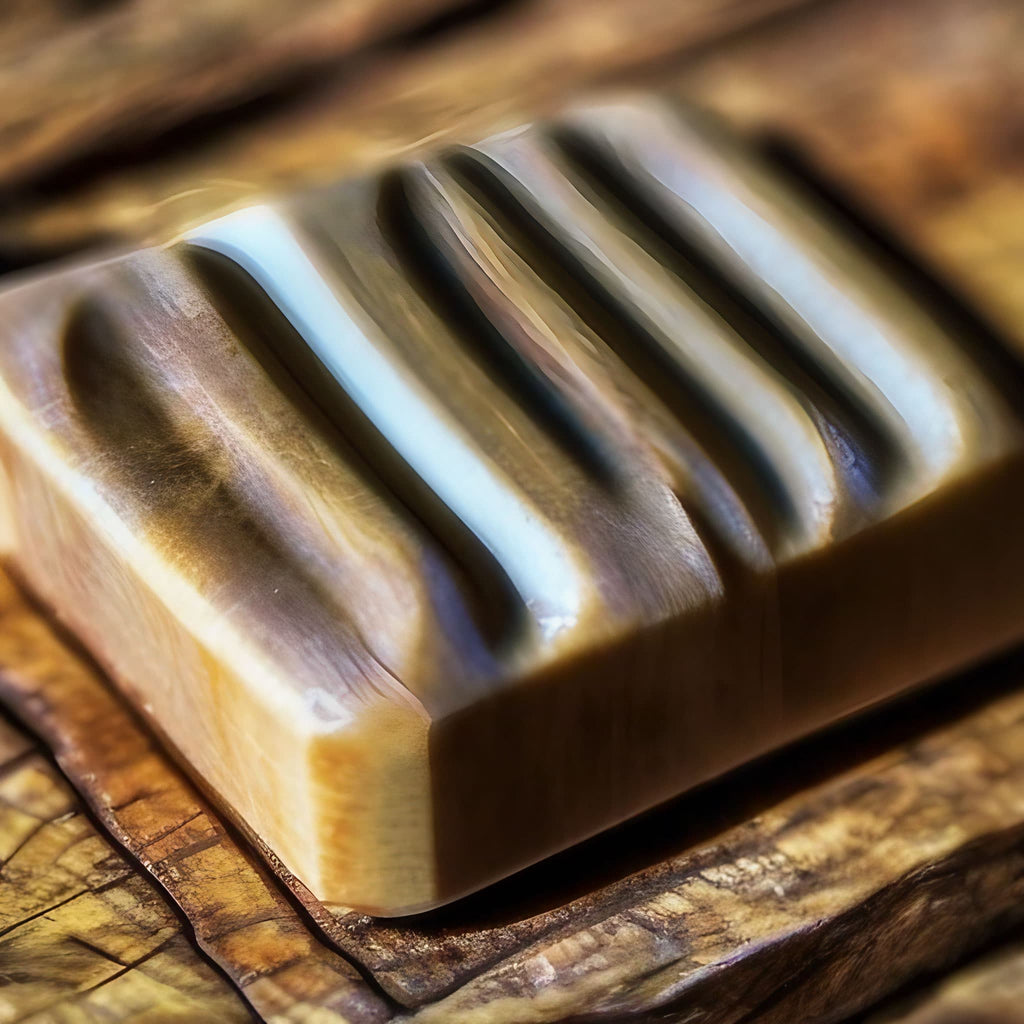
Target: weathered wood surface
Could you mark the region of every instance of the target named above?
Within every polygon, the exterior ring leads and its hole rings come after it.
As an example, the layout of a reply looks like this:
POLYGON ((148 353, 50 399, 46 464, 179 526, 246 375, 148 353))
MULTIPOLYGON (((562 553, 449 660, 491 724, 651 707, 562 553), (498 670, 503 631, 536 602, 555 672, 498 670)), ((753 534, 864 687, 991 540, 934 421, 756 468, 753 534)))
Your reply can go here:
POLYGON ((233 988, 193 947, 187 928, 137 866, 109 843, 84 813, 78 799, 44 751, 15 726, 0 717, 0 1022, 59 1020, 68 1024, 112 1017, 122 1021, 244 1021, 252 1018, 233 988))
MULTIPOLYGON (((922 972, 937 970, 1019 918, 1024 812, 1024 697, 1010 685, 1024 666, 1010 664, 983 684, 943 689, 897 718, 879 719, 851 731, 838 755, 831 740, 807 745, 780 760, 566 855, 447 912, 391 925, 309 904, 325 932, 375 980, 352 997, 393 1012, 374 985, 427 1020, 621 1019, 657 1006, 666 1019, 716 1021, 841 1020, 922 972), (858 765, 870 746, 880 757, 858 765)), ((751 126, 780 126, 966 288, 1012 334, 1024 321, 1024 197, 1019 185, 1024 96, 1021 9, 1011 0, 847 0, 814 7, 704 53, 678 73, 685 91, 751 126)), ((320 137, 338 146, 335 165, 367 166, 441 128, 449 115, 444 104, 465 79, 438 75, 439 61, 457 63, 459 39, 413 61, 384 68, 361 83, 336 82, 306 109, 282 111, 185 159, 98 178, 62 200, 41 202, 2 223, 8 238, 60 245, 105 225, 124 232, 159 232, 200 210, 187 198, 150 209, 192 182, 252 165, 261 131, 281 138, 280 149, 265 145, 271 177, 278 183, 327 171, 314 152, 320 137), (330 104, 345 101, 348 115, 341 123, 330 104)), ((44 712, 55 740, 67 729, 63 702, 38 702, 43 686, 22 670, 55 642, 11 593, 22 633, 5 629, 0 646, 8 695, 40 729, 44 712)), ((624 68, 597 33, 597 41, 580 42, 576 70, 553 71, 552 95, 574 81, 606 77, 587 65, 601 55, 617 73, 624 68)), ((195 872, 176 898, 222 906, 222 872, 195 872)), ((478 67, 487 67, 524 42, 502 25, 478 67)), ((242 941, 214 952, 242 978, 254 948, 242 941)), ((104 782, 66 761, 65 767, 102 810, 104 782)), ((478 96, 485 121, 503 114, 500 81, 478 96)), ((105 738, 116 755, 124 734, 95 728, 93 719, 81 739, 105 738)), ((529 103, 528 80, 558 62, 554 42, 547 58, 519 79, 529 103)), ((158 776, 188 786, 155 747, 158 776)), ((63 672, 82 673, 82 663, 64 649, 63 672)), ((671 53, 667 33, 646 55, 671 53)))

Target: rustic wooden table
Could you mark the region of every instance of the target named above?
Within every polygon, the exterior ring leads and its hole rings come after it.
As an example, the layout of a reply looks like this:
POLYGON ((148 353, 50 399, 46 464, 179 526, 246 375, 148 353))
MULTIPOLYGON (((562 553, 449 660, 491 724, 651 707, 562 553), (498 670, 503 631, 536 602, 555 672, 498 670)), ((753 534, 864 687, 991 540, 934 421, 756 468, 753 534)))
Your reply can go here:
MULTIPOLYGON (((261 857, 196 788, 78 649, 5 578, 0 582, 0 1021, 329 1020, 545 1021, 647 1019, 722 1022, 1024 1020, 1024 657, 1013 654, 813 739, 450 908, 417 918, 381 922, 321 903, 261 857)), ((657 85, 720 111, 857 211, 898 273, 907 273, 962 331, 993 331, 1011 349, 1024 343, 1024 9, 1016 0, 684 0, 546 0, 481 4, 440 17, 441 1, 405 5, 401 27, 383 19, 384 3, 182 4, 174 30, 160 30, 147 0, 75 5, 19 2, 0 30, 0 76, 8 102, 0 113, 0 252, 6 272, 91 248, 157 241, 249 194, 358 172, 442 139, 473 138, 590 87, 657 85)))

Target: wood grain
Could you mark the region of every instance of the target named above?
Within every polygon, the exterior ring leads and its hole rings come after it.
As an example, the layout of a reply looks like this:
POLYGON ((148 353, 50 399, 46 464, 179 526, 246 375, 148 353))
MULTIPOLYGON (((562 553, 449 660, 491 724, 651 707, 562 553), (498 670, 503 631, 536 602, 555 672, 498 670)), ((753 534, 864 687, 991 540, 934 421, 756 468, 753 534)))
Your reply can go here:
POLYGON ((30 738, 4 719, 0 723, 0 1022, 57 1020, 70 1024, 113 1016, 122 1021, 245 1021, 252 1018, 233 988, 193 947, 186 927, 154 886, 121 851, 111 846, 88 818, 75 795, 44 752, 30 738))
MULTIPOLYGON (((937 968, 1024 916, 1024 694, 1007 688, 1024 670, 1019 658, 977 680, 971 692, 992 698, 964 716, 955 686, 941 698, 954 720, 895 745, 880 757, 833 775, 835 738, 795 750, 765 778, 800 777, 825 769, 825 781, 778 801, 750 776, 702 798, 679 801, 649 819, 525 876, 448 916, 429 916, 398 927, 310 906, 328 935, 359 959, 381 985, 427 1020, 557 1020, 585 1016, 610 1019, 667 1008, 678 1020, 699 1012, 706 1021, 841 1019, 923 971, 937 968), (739 825, 699 837, 692 822, 723 824, 720 806, 733 806, 739 825), (594 864, 621 878, 603 886, 593 878, 594 864), (593 891, 562 903, 574 880, 593 891)), ((265 1016, 281 1015, 314 992, 355 1020, 385 1019, 391 1011, 339 957, 332 955, 84 662, 62 644, 8 584, 3 598, 2 691, 55 748, 58 758, 120 840, 136 853, 190 916, 200 941, 265 1016)), ((862 753, 871 736, 862 729, 846 746, 862 753)))

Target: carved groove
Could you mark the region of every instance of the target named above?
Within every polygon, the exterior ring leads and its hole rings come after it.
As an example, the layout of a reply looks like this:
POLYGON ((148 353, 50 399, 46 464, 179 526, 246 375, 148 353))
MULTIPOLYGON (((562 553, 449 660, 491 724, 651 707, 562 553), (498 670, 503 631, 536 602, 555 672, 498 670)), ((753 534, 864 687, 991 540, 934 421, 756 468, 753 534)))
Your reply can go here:
POLYGON ((496 214, 515 247, 572 306, 583 320, 675 415, 683 427, 710 454, 719 471, 738 494, 770 546, 775 546, 798 518, 795 500, 779 475, 776 466, 731 410, 695 380, 657 338, 637 319, 622 297, 609 290, 581 264, 556 229, 538 212, 526 207, 506 174, 483 154, 464 150, 448 157, 452 173, 469 192, 496 214))
POLYGON ((899 501, 913 500, 951 472, 971 443, 962 430, 994 394, 935 321, 831 223, 818 215, 783 180, 707 118, 652 104, 581 111, 569 120, 577 137, 584 135, 633 184, 632 192, 647 196, 659 218, 762 311, 764 316, 799 345, 839 392, 849 392, 896 443, 906 470, 898 475, 899 501), (962 377, 963 391, 949 382, 962 377))
POLYGON ((844 447, 846 474, 858 499, 868 506, 875 503, 905 462, 896 440, 861 401, 842 375, 832 373, 806 350, 782 321, 774 318, 744 288, 744 282, 727 276, 706 254, 694 239, 686 236, 658 210, 651 197, 619 164, 611 153, 569 126, 555 128, 551 136, 573 169, 593 187, 600 190, 619 218, 643 234, 644 244, 661 250, 665 262, 712 306, 767 361, 806 396, 819 419, 819 428, 825 441, 844 447))
MULTIPOLYGON (((532 128, 511 141, 449 151, 435 165, 471 200, 528 271, 512 290, 478 266, 465 246, 478 244, 479 227, 429 193, 430 168, 408 167, 384 176, 377 185, 376 224, 404 279, 476 363, 595 481, 613 490, 618 479, 614 452, 531 336, 530 291, 536 284, 558 296, 668 411, 695 446, 680 456, 688 482, 676 492, 716 549, 735 547, 735 522, 722 522, 723 495, 734 494, 771 552, 784 557, 819 545, 877 518, 894 488, 912 478, 915 459, 929 444, 893 410, 871 380, 859 380, 828 338, 807 340, 813 324, 779 312, 787 297, 766 301, 767 286, 740 255, 728 260, 690 224, 702 215, 647 169, 650 126, 659 116, 646 111, 635 133, 616 111, 571 116, 544 133, 532 128), (747 383, 729 382, 729 362, 709 368, 703 354, 730 350, 747 383), (650 297, 623 287, 634 272, 650 297), (585 189, 576 206, 559 194, 585 189), (503 145, 514 153, 511 164, 497 155, 503 145), (695 345, 692 334, 709 333, 695 345)), ((276 353, 317 404, 372 465, 386 488, 425 523, 456 563, 469 566, 475 590, 487 594, 489 631, 532 602, 528 586, 516 585, 514 556, 500 554, 487 537, 499 529, 497 508, 487 509, 474 527, 406 457, 365 407, 365 399, 351 394, 291 327, 276 353)), ((929 397, 953 423, 957 414, 937 391, 929 397)), ((443 432, 438 405, 428 396, 433 425, 443 432)), ((885 337, 882 324, 879 351, 900 344, 885 337)), ((330 249, 327 260, 345 260, 343 247, 330 249)), ((689 144, 672 136, 665 146, 689 144)))
MULTIPOLYGON (((425 236, 421 250, 405 252, 409 273, 419 273, 424 262, 444 260, 467 302, 485 322, 491 336, 533 369, 546 391, 560 397, 572 414, 574 428, 590 438, 600 435, 601 445, 591 443, 594 452, 602 456, 606 448, 621 449, 621 439, 607 434, 608 396, 594 396, 592 383, 583 383, 596 358, 612 392, 634 394, 634 415, 640 412, 646 399, 639 378, 581 322, 564 295, 572 293, 572 283, 562 282, 558 268, 535 246, 521 240, 515 226, 503 231, 493 206, 483 207, 444 167, 434 164, 406 172, 417 189, 417 217, 405 230, 425 236)), ((672 488, 719 569, 733 579, 736 575, 767 564, 767 554, 728 481, 684 429, 671 435, 671 453, 663 451, 672 488)), ((615 477, 602 465, 610 484, 615 477)), ((585 295, 574 305, 587 304, 585 295)))
POLYGON ((919 251, 876 218, 863 202, 824 172, 805 152, 783 139, 770 134, 760 139, 757 152, 766 167, 815 215, 831 223, 863 257, 881 268, 903 291, 914 297, 957 342, 961 349, 1019 417, 1024 418, 1024 360, 1009 339, 961 291, 958 285, 937 268, 923 251, 919 251))
MULTIPOLYGON (((566 224, 553 223, 536 194, 483 148, 452 151, 439 164, 475 200, 540 281, 565 299, 586 325, 673 414, 681 427, 709 456, 727 489, 735 492, 772 551, 785 551, 788 543, 815 546, 814 530, 844 531, 871 516, 892 479, 904 472, 906 452, 850 384, 841 360, 823 361, 760 301, 747 280, 705 253, 628 170, 611 144, 596 140, 571 120, 543 137, 556 174, 588 186, 597 230, 612 232, 608 259, 616 260, 618 234, 631 239, 680 282, 678 297, 666 284, 667 301, 687 304, 692 293, 708 306, 700 315, 737 335, 792 394, 827 453, 837 483, 820 478, 817 486, 841 487, 832 498, 802 492, 800 456, 783 437, 767 441, 758 418, 687 365, 645 312, 584 260, 565 234, 566 224), (819 516, 823 501, 834 502, 833 525, 808 526, 807 515, 819 516), (785 453, 793 468, 787 471, 778 458, 785 453), (810 530, 810 540, 791 540, 810 530)), ((513 341, 509 332, 518 332, 516 299, 493 285, 483 298, 469 268, 439 242, 435 212, 417 187, 417 174, 408 168, 385 177, 380 184, 377 223, 409 283, 450 328, 454 337, 556 443, 597 481, 613 486, 616 471, 597 435, 521 341, 513 341)), ((478 591, 509 593, 508 567, 443 501, 371 421, 358 401, 347 395, 302 341, 281 346, 278 354, 330 418, 370 460, 390 491, 401 499, 459 561, 470 563, 478 591)), ((714 500, 703 494, 693 511, 704 524, 714 521, 714 500)), ((509 602, 502 599, 489 623, 508 615, 509 602)), ((717 524, 719 536, 731 528, 717 524)))
POLYGON ((329 440, 337 430, 342 459, 361 468, 363 480, 424 527, 443 554, 485 640, 496 649, 509 642, 519 630, 523 614, 522 603, 499 562, 435 496, 319 360, 259 283, 233 260, 197 246, 189 251, 189 260, 215 308, 239 339, 299 408, 311 402, 316 414, 311 425, 329 440), (331 429, 317 422, 321 415, 331 429))
POLYGON ((610 486, 614 480, 614 469, 594 437, 562 394, 553 386, 536 361, 526 357, 473 298, 462 273, 445 254, 430 231, 429 212, 410 196, 410 173, 400 171, 383 179, 378 217, 384 236, 397 254, 412 283, 442 317, 475 358, 481 360, 523 407, 546 427, 567 454, 581 463, 595 478, 610 486))
MULTIPOLYGON (((171 408, 174 398, 137 358, 136 349, 124 342, 131 329, 96 301, 85 301, 72 311, 63 339, 63 359, 70 395, 83 425, 93 435, 113 471, 122 478, 127 507, 121 512, 135 520, 134 528, 147 536, 203 591, 236 589, 240 601, 246 591, 246 581, 228 571, 242 557, 248 565, 259 565, 266 579, 275 579, 279 600, 307 608, 310 632, 318 628, 325 635, 354 635, 354 624, 329 587, 295 558, 290 538, 265 520, 233 473, 221 439, 205 429, 205 422, 198 417, 195 430, 186 430, 171 408)), ((266 637, 271 644, 280 638, 266 637)))

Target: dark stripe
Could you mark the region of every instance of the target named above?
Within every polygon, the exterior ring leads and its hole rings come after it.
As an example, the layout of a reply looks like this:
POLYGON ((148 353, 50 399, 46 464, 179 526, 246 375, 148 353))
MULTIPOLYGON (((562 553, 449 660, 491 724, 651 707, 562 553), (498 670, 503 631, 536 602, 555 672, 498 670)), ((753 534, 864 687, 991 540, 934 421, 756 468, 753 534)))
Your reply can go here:
POLYGON ((860 505, 873 505, 905 464, 900 446, 873 414, 845 384, 842 366, 830 367, 815 358, 786 327, 757 302, 750 280, 716 264, 698 240, 685 236, 678 223, 670 222, 658 208, 657 199, 632 175, 610 145, 602 145, 567 126, 553 131, 553 139, 573 169, 601 194, 620 221, 711 306, 774 369, 801 394, 855 499, 860 505), (837 438, 846 443, 843 456, 836 449, 837 438))
POLYGON ((793 499, 773 464, 738 418, 686 372, 671 352, 636 319, 626 298, 612 294, 579 259, 546 216, 532 204, 508 173, 481 153, 459 150, 447 158, 453 174, 469 192, 496 215, 515 249, 660 400, 707 452, 740 498, 770 546, 774 546, 799 518, 793 499))
POLYGON ((463 269, 456 265, 451 247, 442 241, 436 222, 442 214, 430 208, 429 200, 416 185, 413 169, 387 176, 383 185, 378 221, 385 237, 397 255, 409 279, 427 303, 439 314, 456 338, 493 378, 534 420, 539 422, 565 454, 601 483, 609 487, 615 480, 614 466, 594 433, 583 423, 573 405, 535 362, 523 354, 507 334, 508 326, 500 324, 470 293, 463 269))
MULTIPOLYGON (((432 492, 323 365, 260 285, 243 269, 224 256, 191 246, 186 257, 212 303, 241 344, 250 352, 277 385, 346 464, 357 471, 362 482, 396 510, 409 516, 433 541, 486 642, 494 649, 510 641, 521 627, 526 613, 517 592, 497 559, 432 492)), ((443 614, 446 603, 440 598, 436 609, 443 614)))

